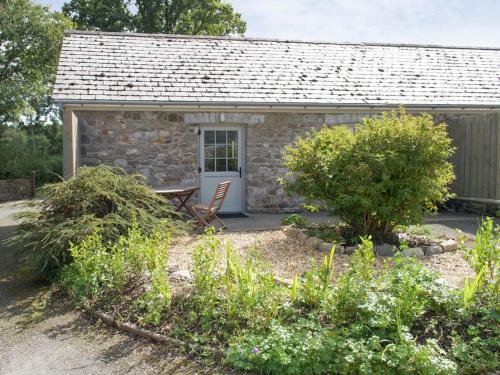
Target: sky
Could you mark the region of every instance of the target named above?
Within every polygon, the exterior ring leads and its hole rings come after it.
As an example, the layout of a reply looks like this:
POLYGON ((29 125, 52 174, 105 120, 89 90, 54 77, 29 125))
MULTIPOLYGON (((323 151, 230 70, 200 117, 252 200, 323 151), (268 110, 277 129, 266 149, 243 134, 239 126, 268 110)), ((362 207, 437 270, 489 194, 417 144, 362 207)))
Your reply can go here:
MULTIPOLYGON (((236 10, 241 13, 247 24, 246 36, 272 38, 340 42, 372 42, 434 44, 464 46, 481 46, 500 47, 500 0, 279 0, 229 0, 236 10)), ((38 0, 41 4, 50 5, 53 10, 60 10, 64 0, 38 0)))

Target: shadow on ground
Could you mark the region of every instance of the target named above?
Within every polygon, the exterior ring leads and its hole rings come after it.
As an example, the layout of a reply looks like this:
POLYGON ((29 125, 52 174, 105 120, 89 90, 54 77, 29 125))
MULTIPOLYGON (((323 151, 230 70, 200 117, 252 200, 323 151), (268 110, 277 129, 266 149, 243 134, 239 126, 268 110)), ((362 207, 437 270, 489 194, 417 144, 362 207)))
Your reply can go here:
POLYGON ((190 357, 178 348, 157 345, 150 342, 127 335, 91 319, 82 313, 74 311, 72 307, 59 296, 53 294, 47 285, 36 280, 20 261, 24 253, 3 242, 15 231, 15 222, 12 216, 19 208, 13 209, 12 204, 0 204, 0 374, 156 374, 160 373, 177 374, 224 374, 231 373, 228 369, 190 357))

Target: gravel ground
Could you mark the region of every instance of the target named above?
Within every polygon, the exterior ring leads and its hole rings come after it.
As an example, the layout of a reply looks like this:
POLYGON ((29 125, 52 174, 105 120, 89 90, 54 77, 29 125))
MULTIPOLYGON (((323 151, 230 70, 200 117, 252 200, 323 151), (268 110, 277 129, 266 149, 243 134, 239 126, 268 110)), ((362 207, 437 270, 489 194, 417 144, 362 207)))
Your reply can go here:
MULTIPOLYGON (((317 263, 321 262, 325 254, 306 246, 295 240, 288 237, 280 230, 217 234, 223 244, 230 242, 238 254, 244 257, 250 254, 258 254, 259 258, 270 266, 275 274, 283 278, 291 279, 295 273, 300 274, 309 268, 311 264, 311 260, 317 263)), ((443 278, 454 285, 461 286, 466 276, 474 274, 459 251, 419 259, 425 266, 432 270, 440 272, 443 278)), ((191 261, 191 252, 200 239, 194 236, 187 236, 174 244, 169 251, 169 263, 177 265, 182 269, 189 268, 191 261)), ((337 274, 344 272, 350 263, 351 256, 345 255, 335 256, 334 265, 337 274)), ((391 260, 386 258, 376 258, 376 268, 380 269, 391 260)), ((223 268, 225 261, 225 251, 221 255, 221 265, 223 268)))

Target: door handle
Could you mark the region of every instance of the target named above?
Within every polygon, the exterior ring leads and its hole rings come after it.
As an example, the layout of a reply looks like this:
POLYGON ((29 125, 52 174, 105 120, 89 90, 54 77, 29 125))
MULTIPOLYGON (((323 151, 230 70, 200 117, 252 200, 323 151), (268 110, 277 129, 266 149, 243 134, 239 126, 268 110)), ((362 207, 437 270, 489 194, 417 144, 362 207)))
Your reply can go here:
POLYGON ((241 179, 242 175, 242 169, 240 165, 239 170, 239 176, 241 179))

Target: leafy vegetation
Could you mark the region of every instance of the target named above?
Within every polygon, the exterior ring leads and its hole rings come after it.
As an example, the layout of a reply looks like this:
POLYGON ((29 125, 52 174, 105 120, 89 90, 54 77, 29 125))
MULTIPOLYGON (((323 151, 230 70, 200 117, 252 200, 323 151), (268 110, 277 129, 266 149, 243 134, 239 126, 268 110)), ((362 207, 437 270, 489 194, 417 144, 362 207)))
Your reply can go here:
POLYGON ((239 13, 235 12, 231 4, 220 0, 203 0, 199 1, 189 0, 137 0, 133 2, 135 13, 132 13, 129 6, 130 2, 123 0, 70 0, 63 5, 63 12, 74 21, 78 29, 108 31, 132 31, 149 33, 218 35, 243 34, 247 28, 239 13))
POLYGON ((59 175, 62 175, 62 136, 61 132, 62 128, 58 123, 54 123, 39 126, 33 125, 29 127, 7 127, 0 137, 0 180, 9 179, 13 179, 30 178, 32 171, 34 171, 36 184, 40 186, 48 182, 54 182, 60 179, 59 175))
POLYGON ((295 213, 294 213, 285 217, 281 220, 281 224, 284 225, 294 225, 299 228, 305 228, 307 225, 307 220, 302 215, 295 213))
POLYGON ((138 281, 146 279, 151 286, 149 290, 143 291, 136 301, 134 307, 142 313, 141 321, 145 323, 159 323, 163 312, 169 308, 171 301, 170 289, 167 266, 167 250, 170 240, 169 234, 160 229, 154 231, 149 235, 144 235, 135 221, 125 235, 120 237, 118 241, 113 243, 106 243, 98 232, 87 237, 78 245, 71 245, 70 250, 73 262, 63 267, 60 273, 60 282, 78 303, 90 303, 110 297, 115 298, 124 292, 125 288, 138 281))
POLYGON ((0 179, 30 178, 32 171, 36 171, 36 182, 40 184, 56 180, 62 169, 62 154, 61 127, 58 109, 53 106, 49 97, 55 77, 57 62, 64 29, 71 29, 71 22, 62 13, 49 11, 48 7, 41 6, 28 0, 6 0, 0 2, 0 179))
POLYGON ((304 374, 401 374, 477 374, 496 370, 500 364, 498 358, 500 317, 497 300, 493 298, 492 280, 486 278, 465 301, 463 291, 448 286, 439 279, 439 275, 426 269, 415 259, 395 257, 395 265, 374 271, 373 242, 363 237, 348 270, 341 275, 336 275, 333 266, 334 249, 319 266, 314 264, 302 275, 296 275, 289 287, 276 282, 272 272, 253 253, 245 259, 236 254, 229 243, 224 244, 210 229, 193 249, 191 274, 194 282, 177 294, 171 291, 167 275, 166 253, 170 235, 161 235, 154 231, 148 236, 134 225, 110 247, 99 234, 93 234, 70 249, 75 262, 64 267, 61 276, 62 284, 81 302, 108 301, 106 307, 134 321, 168 330, 172 335, 199 343, 213 345, 227 350, 227 362, 234 367, 263 373, 304 374), (133 303, 123 303, 132 296, 137 300, 133 303), (226 256, 225 266, 221 263, 224 251, 226 256))
POLYGON ((139 175, 129 175, 104 166, 97 167, 82 167, 74 178, 56 183, 45 185, 39 193, 45 198, 37 204, 37 210, 22 214, 23 223, 18 227, 17 235, 12 240, 22 243, 30 252, 30 258, 34 263, 34 268, 39 271, 46 277, 53 277, 60 267, 72 261, 73 257, 69 250, 71 243, 77 245, 88 236, 98 233, 104 244, 111 244, 127 233, 134 221, 146 235, 152 233, 160 224, 174 232, 186 227, 178 220, 179 216, 168 202, 153 192, 144 182, 144 177, 139 175))
POLYGON ((466 258, 478 277, 480 275, 486 279, 489 286, 493 288, 494 294, 499 298, 500 288, 500 225, 495 225, 492 218, 486 217, 481 223, 475 239, 475 246, 469 249, 462 244, 461 248, 464 253, 466 258))
POLYGON ((359 235, 373 235, 376 241, 389 237, 397 225, 407 225, 421 222, 424 212, 434 211, 436 202, 442 202, 450 196, 447 187, 454 177, 451 163, 447 161, 453 152, 450 138, 446 135, 446 124, 435 124, 431 116, 426 114, 419 116, 411 115, 402 108, 376 117, 365 118, 354 133, 345 126, 325 127, 318 131, 312 131, 285 149, 284 164, 291 172, 281 181, 289 192, 298 194, 311 201, 322 200, 326 208, 334 212, 359 235))

